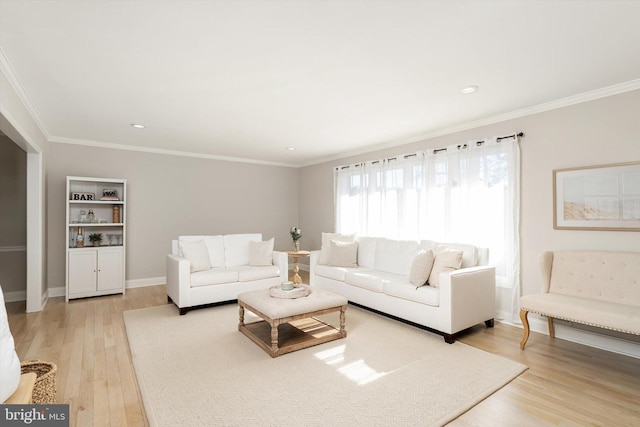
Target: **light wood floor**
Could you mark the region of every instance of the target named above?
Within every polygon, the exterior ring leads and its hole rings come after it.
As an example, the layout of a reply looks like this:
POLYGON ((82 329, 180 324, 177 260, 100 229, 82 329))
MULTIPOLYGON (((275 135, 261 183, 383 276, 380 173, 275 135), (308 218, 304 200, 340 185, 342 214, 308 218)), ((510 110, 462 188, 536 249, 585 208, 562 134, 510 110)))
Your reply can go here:
MULTIPOLYGON (((527 365, 529 369, 509 384, 452 422, 451 426, 532 426, 551 425, 574 426, 640 426, 640 360, 532 333, 525 351, 520 351, 521 329, 496 322, 496 326, 490 329, 478 326, 460 336, 459 341, 527 365)), ((76 300, 66 303, 63 298, 51 298, 42 312, 25 314, 25 303, 7 303, 10 325, 20 360, 39 359, 57 363, 58 402, 70 404, 71 426, 143 426, 147 424, 133 370, 122 314, 126 310, 166 304, 165 286, 128 289, 125 296, 120 295, 76 300)))

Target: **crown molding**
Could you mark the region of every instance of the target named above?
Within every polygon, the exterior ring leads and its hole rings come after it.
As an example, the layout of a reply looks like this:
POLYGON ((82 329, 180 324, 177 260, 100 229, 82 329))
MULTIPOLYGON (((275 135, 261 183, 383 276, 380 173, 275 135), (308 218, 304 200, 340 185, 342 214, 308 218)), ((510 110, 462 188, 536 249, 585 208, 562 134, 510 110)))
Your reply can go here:
POLYGON ((299 164, 264 161, 254 159, 233 157, 137 146, 53 136, 49 134, 19 80, 1 46, 0 47, 0 70, 7 80, 48 142, 79 145, 169 155, 273 166, 299 168, 323 163, 417 142, 493 124, 561 108, 594 100, 640 89, 640 79, 630 81, 563 98, 534 106, 469 122, 463 123, 407 138, 368 146, 361 149, 349 151, 299 164))
POLYGON ((243 163, 255 164, 281 167, 298 168, 298 165, 285 163, 265 161, 252 159, 227 156, 213 155, 175 150, 119 144, 79 139, 60 137, 54 136, 49 139, 49 143, 55 143, 77 145, 120 150, 142 152, 167 155, 196 158, 243 163))
POLYGON ((46 140, 49 140, 51 137, 30 100, 11 64, 0 45, 0 71, 6 78, 8 82, 19 98, 25 108, 36 124, 46 140))
POLYGON ((331 156, 307 163, 301 164, 300 167, 304 167, 337 160, 347 157, 355 156, 394 147, 426 140, 441 136, 448 135, 480 127, 553 110, 591 101, 607 97, 640 89, 640 79, 634 80, 559 99, 545 103, 498 115, 439 129, 431 132, 400 140, 373 145, 367 147, 362 149, 344 152, 335 156, 331 156))

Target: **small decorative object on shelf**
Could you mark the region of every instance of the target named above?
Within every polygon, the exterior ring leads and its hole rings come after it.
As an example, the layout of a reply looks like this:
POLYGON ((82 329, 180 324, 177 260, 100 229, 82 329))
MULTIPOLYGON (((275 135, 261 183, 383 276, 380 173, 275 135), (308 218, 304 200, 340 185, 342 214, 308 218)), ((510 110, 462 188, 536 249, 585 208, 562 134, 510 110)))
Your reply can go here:
POLYGON ((112 223, 116 224, 121 222, 120 219, 120 206, 116 206, 118 205, 112 207, 112 223))
POLYGON ((95 215, 92 209, 89 209, 87 216, 87 222, 90 223, 94 223, 95 221, 95 215))
POLYGON ((92 245, 97 247, 101 245, 102 237, 102 233, 93 233, 89 235, 89 240, 94 244, 92 245))
POLYGON ((77 192, 72 192, 70 198, 70 200, 77 201, 95 201, 95 194, 93 193, 77 192))
POLYGON ((301 230, 301 229, 295 226, 292 226, 290 230, 290 234, 293 240, 293 251, 297 253, 300 249, 299 242, 298 242, 301 237, 302 237, 301 230))
POLYGON ((100 197, 101 202, 102 201, 119 201, 118 193, 117 189, 103 189, 102 192, 102 197, 100 197))
POLYGON ((76 246, 79 247, 83 247, 84 245, 84 239, 82 227, 78 227, 78 232, 76 236, 76 246))

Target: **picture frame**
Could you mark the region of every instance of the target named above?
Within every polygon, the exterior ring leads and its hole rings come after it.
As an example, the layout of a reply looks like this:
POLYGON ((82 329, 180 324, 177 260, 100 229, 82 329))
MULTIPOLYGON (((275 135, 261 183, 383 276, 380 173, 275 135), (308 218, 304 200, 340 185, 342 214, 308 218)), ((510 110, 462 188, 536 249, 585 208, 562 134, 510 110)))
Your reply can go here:
POLYGON ((594 230, 617 231, 640 231, 640 161, 634 162, 600 165, 553 170, 553 185, 554 229, 561 230, 594 230))

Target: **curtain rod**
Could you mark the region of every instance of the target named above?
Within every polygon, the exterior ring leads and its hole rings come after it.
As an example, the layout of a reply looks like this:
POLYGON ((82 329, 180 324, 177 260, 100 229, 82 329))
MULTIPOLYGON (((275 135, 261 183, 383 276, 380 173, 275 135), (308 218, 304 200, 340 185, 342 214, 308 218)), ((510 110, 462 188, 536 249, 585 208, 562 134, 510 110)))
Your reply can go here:
MULTIPOLYGON (((499 143, 501 140, 506 139, 518 137, 524 137, 524 132, 520 132, 518 133, 500 137, 496 137, 496 141, 499 143)), ((443 151, 447 151, 447 148, 442 148, 440 149, 434 149, 432 153, 436 154, 443 151)), ((468 148, 468 144, 461 144, 456 147, 459 149, 464 149, 468 148)), ((480 146, 480 145, 484 144, 485 140, 475 141, 476 146, 480 146)))
MULTIPOLYGON (((519 137, 520 138, 524 136, 524 132, 519 132, 514 134, 498 137, 495 138, 498 143, 502 140, 506 139, 519 137)), ((352 166, 357 167, 361 164, 355 164, 353 165, 347 165, 335 167, 336 170, 341 169, 347 169, 352 166)), ((447 148, 442 148, 440 149, 433 149, 433 153, 436 154, 443 151, 447 151, 447 148)), ((461 144, 456 147, 459 149, 464 149, 468 148, 468 144, 461 144)), ((476 147, 484 144, 485 140, 475 141, 476 147)), ((415 152, 414 154, 403 155, 404 159, 411 157, 416 156, 415 152)), ((385 160, 396 160, 398 157, 390 157, 385 160)), ((380 160, 372 161, 372 164, 376 164, 380 162, 380 160)))
POLYGON ((519 133, 506 136, 501 137, 497 137, 496 140, 499 141, 503 139, 513 138, 518 137, 523 137, 524 135, 524 133, 523 132, 519 132, 519 133))

